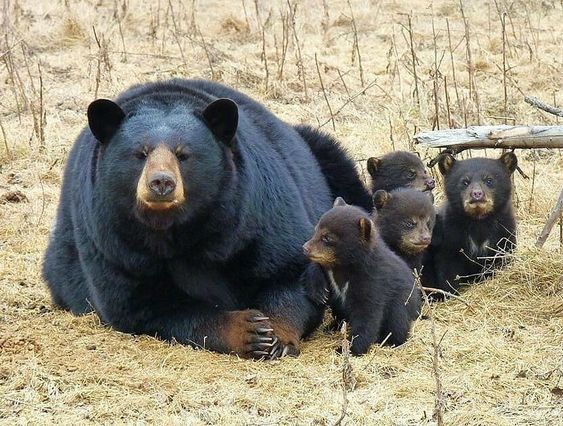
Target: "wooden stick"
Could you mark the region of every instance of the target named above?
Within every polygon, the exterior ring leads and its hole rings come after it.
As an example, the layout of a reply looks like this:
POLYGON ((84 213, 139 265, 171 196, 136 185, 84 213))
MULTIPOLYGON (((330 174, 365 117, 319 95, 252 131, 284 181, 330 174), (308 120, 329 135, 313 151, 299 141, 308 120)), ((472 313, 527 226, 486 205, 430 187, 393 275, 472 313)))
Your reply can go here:
POLYGON ((541 248, 544 244, 557 220, 563 213, 563 187, 562 189, 557 202, 541 232, 538 238, 536 243, 536 247, 541 248))
POLYGON ((563 109, 559 108, 549 105, 544 102, 533 96, 526 96, 524 99, 525 102, 535 107, 551 114, 555 115, 559 117, 563 117, 563 109))
POLYGON ((475 126, 464 129, 451 129, 436 131, 422 132, 414 136, 415 143, 425 145, 432 148, 446 148, 454 154, 469 149, 499 148, 506 149, 562 148, 563 148, 563 126, 517 126, 500 125, 496 126, 475 126))

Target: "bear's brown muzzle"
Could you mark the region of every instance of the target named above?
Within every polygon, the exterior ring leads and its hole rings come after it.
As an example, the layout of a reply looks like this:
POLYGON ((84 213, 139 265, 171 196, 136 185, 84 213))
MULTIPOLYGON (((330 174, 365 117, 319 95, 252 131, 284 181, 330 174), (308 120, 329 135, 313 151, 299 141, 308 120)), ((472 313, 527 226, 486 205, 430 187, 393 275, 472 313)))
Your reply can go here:
POLYGON ((166 210, 178 206, 185 201, 184 188, 177 158, 167 146, 163 145, 158 145, 155 149, 148 154, 143 171, 139 179, 137 187, 137 201, 150 209, 157 210, 166 210))

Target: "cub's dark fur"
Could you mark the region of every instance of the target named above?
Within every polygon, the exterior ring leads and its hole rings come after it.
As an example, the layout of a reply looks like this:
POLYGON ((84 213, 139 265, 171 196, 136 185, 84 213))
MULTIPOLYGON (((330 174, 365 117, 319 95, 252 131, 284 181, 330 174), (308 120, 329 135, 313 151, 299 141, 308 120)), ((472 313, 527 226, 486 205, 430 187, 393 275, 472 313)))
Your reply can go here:
MULTIPOLYGON (((131 87, 115 100, 95 100, 88 109, 89 128, 83 129, 68 158, 56 222, 45 257, 43 274, 56 304, 77 314, 95 310, 104 322, 121 331, 148 334, 221 352, 234 352, 244 357, 269 357, 299 353, 299 338, 313 330, 321 320, 322 309, 308 298, 303 284, 307 263, 301 249, 322 213, 331 208, 331 192, 327 182, 338 188, 338 176, 323 176, 323 169, 351 161, 331 145, 322 157, 330 166, 321 165, 297 130, 277 118, 261 104, 228 87, 208 81, 180 79, 131 87)), ((345 189, 358 187, 347 175, 342 190, 348 196, 345 189)), ((322 141, 317 141, 317 152, 322 150, 322 141)))
POLYGON ((389 345, 399 345, 405 342, 409 334, 412 321, 419 315, 421 299, 418 289, 414 287, 414 276, 406 263, 391 251, 380 237, 376 228, 367 213, 357 207, 348 205, 340 198, 335 201, 334 207, 322 216, 311 239, 304 246, 304 251, 311 261, 321 265, 331 286, 330 293, 330 305, 337 321, 346 320, 350 325, 351 352, 357 355, 366 353, 373 343, 386 341, 389 345))
POLYGON ((417 155, 404 151, 395 151, 378 158, 373 157, 368 159, 367 164, 367 168, 372 180, 371 189, 373 193, 381 189, 387 191, 391 191, 398 188, 413 188, 422 191, 431 191, 435 186, 435 181, 428 173, 424 165, 417 155))
POLYGON ((367 211, 371 211, 371 197, 359 178, 355 164, 350 158, 348 154, 338 141, 328 134, 315 129, 307 125, 296 125, 295 128, 307 143, 317 160, 332 192, 333 198, 344 197, 351 204, 361 207, 367 211))
POLYGON ((449 154, 443 155, 439 162, 439 168, 445 179, 446 202, 440 208, 430 248, 424 261, 423 278, 425 285, 456 293, 462 283, 474 282, 490 276, 494 270, 502 266, 507 260, 505 254, 513 251, 516 244, 516 224, 511 201, 512 186, 511 176, 517 166, 517 157, 512 153, 505 153, 498 159, 475 158, 459 161, 449 154))
POLYGON ((431 243, 432 233, 435 221, 436 214, 431 193, 408 188, 406 189, 399 189, 389 192, 382 190, 375 191, 373 198, 375 208, 372 217, 382 238, 390 248, 406 262, 411 269, 421 270, 423 254, 431 243))

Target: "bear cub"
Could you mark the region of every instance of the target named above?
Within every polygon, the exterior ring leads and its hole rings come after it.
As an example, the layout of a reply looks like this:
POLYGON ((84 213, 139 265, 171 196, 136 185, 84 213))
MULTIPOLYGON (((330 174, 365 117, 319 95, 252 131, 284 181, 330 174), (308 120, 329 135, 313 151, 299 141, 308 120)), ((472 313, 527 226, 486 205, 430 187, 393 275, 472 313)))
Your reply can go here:
POLYGON ((411 188, 423 191, 432 191, 435 186, 435 182, 431 175, 429 175, 423 163, 417 155, 406 151, 395 151, 378 158, 372 157, 367 160, 367 168, 372 180, 371 189, 373 193, 381 189, 387 191, 391 191, 398 188, 411 188))
POLYGON ((424 261, 423 282, 428 286, 456 293, 462 283, 475 282, 484 279, 506 263, 508 254, 514 250, 516 245, 516 224, 511 201, 512 189, 511 177, 517 166, 517 157, 510 152, 502 155, 499 159, 475 158, 459 161, 449 154, 444 154, 439 161, 439 169, 444 177, 446 201, 440 208, 430 248, 424 261))
POLYGON ((313 262, 320 265, 326 274, 330 287, 329 303, 337 322, 346 320, 350 325, 351 349, 352 354, 357 355, 366 353, 372 344, 384 342, 391 345, 401 345, 407 340, 412 322, 419 314, 421 306, 421 297, 418 289, 414 287, 414 277, 406 263, 391 251, 382 240, 374 224, 366 212, 359 208, 348 204, 341 198, 337 198, 332 209, 324 214, 317 225, 313 237, 303 245, 305 255, 313 262))
POLYGON ((423 255, 431 242, 433 228, 435 223, 436 217, 432 194, 428 192, 423 192, 413 189, 399 189, 389 192, 382 190, 376 191, 373 196, 374 208, 372 218, 380 232, 381 236, 387 245, 399 256, 404 260, 411 269, 421 270, 423 255))

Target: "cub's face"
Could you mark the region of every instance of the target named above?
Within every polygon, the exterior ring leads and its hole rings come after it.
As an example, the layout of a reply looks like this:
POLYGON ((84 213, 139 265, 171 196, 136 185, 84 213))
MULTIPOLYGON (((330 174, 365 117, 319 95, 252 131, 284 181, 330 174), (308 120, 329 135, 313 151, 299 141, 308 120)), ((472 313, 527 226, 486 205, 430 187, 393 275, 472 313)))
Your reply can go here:
POLYGON ((493 214, 510 202, 512 188, 511 175, 517 167, 517 157, 512 153, 505 153, 497 160, 482 158, 475 158, 461 161, 457 161, 449 154, 445 155, 439 162, 440 169, 445 178, 446 195, 449 202, 452 207, 470 217, 477 219, 483 219, 493 214))
POLYGON ((379 189, 389 191, 399 188, 410 188, 422 191, 432 191, 435 186, 435 182, 418 156, 412 153, 404 151, 397 151, 378 158, 373 157, 368 159, 367 166, 368 171, 372 179, 372 189, 374 192, 379 189))
POLYGON ((382 236, 386 243, 404 253, 415 255, 422 253, 430 245, 436 215, 431 194, 409 189, 390 191, 379 190, 374 194, 375 220, 382 236))
POLYGON ((345 204, 339 197, 335 202, 335 206, 323 215, 315 228, 314 235, 303 246, 304 254, 312 261, 329 269, 339 265, 348 265, 357 262, 369 247, 373 238, 373 224, 367 215, 359 208, 345 204))
POLYGON ((218 139, 204 118, 185 108, 177 107, 173 109, 141 107, 129 116, 124 114, 108 140, 101 133, 108 120, 108 111, 94 111, 89 119, 92 132, 101 143, 97 172, 97 187, 114 206, 122 210, 124 215, 133 212, 136 218, 151 228, 161 230, 167 229, 173 225, 185 222, 202 212, 216 200, 226 178, 234 172, 231 149, 218 139), (101 129, 96 127, 101 119, 101 129))

